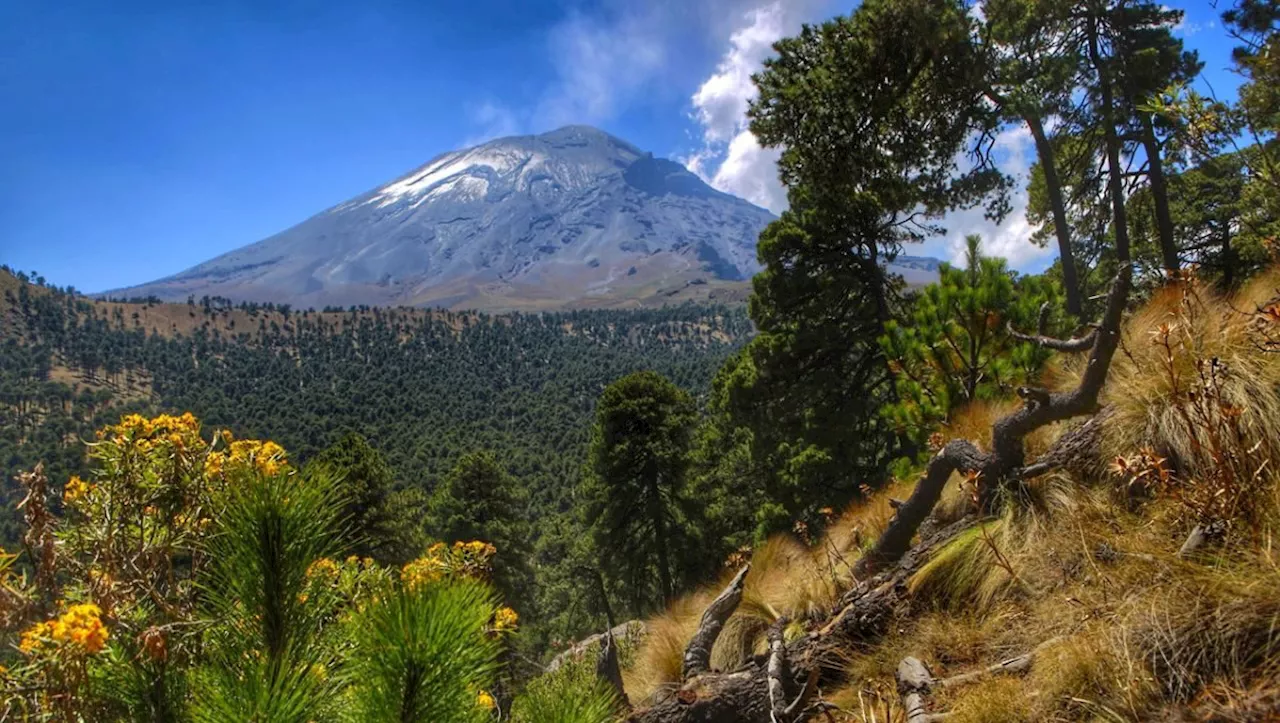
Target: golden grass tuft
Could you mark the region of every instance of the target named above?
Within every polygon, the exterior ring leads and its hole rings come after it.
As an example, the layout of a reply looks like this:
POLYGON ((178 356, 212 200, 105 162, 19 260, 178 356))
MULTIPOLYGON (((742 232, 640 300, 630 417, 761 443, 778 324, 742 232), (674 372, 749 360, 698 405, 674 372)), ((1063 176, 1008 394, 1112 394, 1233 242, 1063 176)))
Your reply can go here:
POLYGON ((948 723, 1024 723, 1032 720, 1026 701, 1027 697, 1020 680, 1012 678, 995 678, 966 689, 956 696, 950 715, 947 719, 948 723))
POLYGON ((1001 519, 983 521, 962 532, 933 554, 930 560, 913 575, 908 584, 913 596, 946 610, 987 612, 1002 600, 1019 591, 1024 586, 1018 564, 1025 551, 1036 546, 1041 525, 1032 514, 1015 514, 1014 506, 1010 506, 1001 519))
POLYGON ((1243 689, 1262 677, 1280 673, 1280 573, 1272 569, 1259 576, 1256 571, 1225 566, 1215 570, 1194 572, 1182 582, 1174 595, 1151 600, 1148 606, 1138 612, 1130 623, 1137 641, 1165 695, 1172 700, 1188 700, 1210 685, 1229 685, 1243 689))
POLYGON ((1038 706, 1046 716, 1053 712, 1074 710, 1098 714, 1109 712, 1125 711, 1125 718, 1134 716, 1149 706, 1153 689, 1151 678, 1142 666, 1132 664, 1123 653, 1115 648, 1105 631, 1099 627, 1050 646, 1037 654, 1030 676, 1030 683, 1036 691, 1038 706))
MULTIPOLYGON (((1169 285, 1156 291, 1148 302, 1128 319, 1125 326, 1122 351, 1115 356, 1102 400, 1115 408, 1104 429, 1103 452, 1107 458, 1130 454, 1146 446, 1173 460, 1173 464, 1191 475, 1205 475, 1207 461, 1203 442, 1181 414, 1185 393, 1195 391, 1200 378, 1199 364, 1216 359, 1226 367, 1220 379, 1222 401, 1240 410, 1243 426, 1249 431, 1250 445, 1258 441, 1271 445, 1280 439, 1280 354, 1263 353, 1253 343, 1250 329, 1252 317, 1235 309, 1224 297, 1196 281, 1169 285), (1159 342, 1162 326, 1169 325, 1173 355, 1159 342)), ((1251 284, 1242 294, 1256 296, 1260 293, 1251 284)), ((1258 289, 1270 283, 1258 281, 1258 289)), ((1078 376, 1080 363, 1073 366, 1078 376)))
POLYGON ((695 630, 703 610, 713 597, 700 590, 699 592, 676 599, 665 611, 646 620, 646 634, 635 653, 634 663, 623 671, 624 686, 628 696, 633 704, 639 704, 661 688, 680 682, 684 648, 695 630))

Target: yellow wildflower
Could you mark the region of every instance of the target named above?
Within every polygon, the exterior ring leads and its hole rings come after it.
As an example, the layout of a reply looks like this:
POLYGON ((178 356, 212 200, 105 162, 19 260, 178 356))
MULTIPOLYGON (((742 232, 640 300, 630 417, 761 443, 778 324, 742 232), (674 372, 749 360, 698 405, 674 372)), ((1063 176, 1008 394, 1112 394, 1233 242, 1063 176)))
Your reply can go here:
POLYGON ((74 604, 64 613, 56 619, 35 624, 23 634, 18 648, 24 653, 31 654, 50 642, 63 647, 69 643, 89 653, 96 653, 102 650, 109 636, 108 632, 101 620, 101 611, 99 607, 91 603, 74 604))
POLYGON ((91 490, 91 486, 80 478, 73 475, 65 485, 63 498, 64 504, 70 505, 75 503, 84 498, 91 490))
POLYGON ((222 453, 218 452, 212 452, 206 457, 204 469, 205 478, 213 478, 219 476, 222 472, 228 457, 222 453))
POLYGON ((306 570, 305 574, 308 579, 323 577, 326 582, 333 582, 338 578, 340 571, 336 563, 331 558, 321 558, 314 561, 306 570))
POLYGON ((488 710, 493 710, 496 706, 496 702, 492 696, 486 691, 482 690, 478 692, 476 702, 478 707, 488 710))
POLYGON ((500 632, 507 632, 513 630, 517 627, 519 618, 517 613, 511 608, 505 606, 500 608, 495 612, 493 626, 495 631, 500 632))

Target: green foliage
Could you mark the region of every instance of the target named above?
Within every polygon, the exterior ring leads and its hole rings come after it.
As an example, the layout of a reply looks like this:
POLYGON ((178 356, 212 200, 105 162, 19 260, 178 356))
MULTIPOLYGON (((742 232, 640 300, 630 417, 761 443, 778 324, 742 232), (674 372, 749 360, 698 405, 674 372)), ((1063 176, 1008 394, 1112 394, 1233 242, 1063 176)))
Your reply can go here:
POLYGON ((697 527, 693 501, 687 498, 685 484, 691 433, 697 414, 691 396, 655 372, 640 372, 623 377, 606 388, 599 402, 589 455, 588 472, 582 488, 584 517, 607 573, 626 587, 632 612, 639 614, 674 597, 677 583, 699 557, 695 537, 697 527))
POLYGON ((327 651, 315 643, 337 600, 323 595, 306 596, 308 568, 316 561, 341 550, 335 535, 346 500, 339 495, 336 483, 323 474, 302 475, 286 471, 272 475, 240 470, 227 486, 215 532, 210 536, 207 553, 213 564, 202 586, 207 614, 214 623, 206 635, 211 662, 198 672, 194 689, 194 714, 197 721, 309 721, 321 716, 331 704, 336 684, 317 673, 317 668, 333 663, 327 651))
POLYGON ((472 452, 464 455, 436 489, 430 501, 430 532, 446 542, 481 540, 492 543, 499 551, 494 567, 495 584, 507 600, 513 602, 530 602, 528 595, 532 582, 532 573, 528 565, 529 547, 529 527, 523 515, 524 498, 515 481, 490 452, 472 452))
POLYGON ((404 506, 393 507, 388 503, 394 484, 393 473, 380 453, 360 434, 351 432, 313 458, 308 464, 308 469, 322 470, 339 483, 343 497, 347 500, 343 510, 344 524, 353 531, 356 537, 351 552, 362 557, 371 556, 380 561, 405 561, 413 553, 395 549, 397 545, 396 531, 404 525, 395 518, 406 511, 404 506))
POLYGON ((492 591, 485 583, 461 578, 437 584, 401 588, 395 593, 377 600, 351 621, 353 647, 345 674, 352 685, 351 695, 344 703, 346 720, 377 723, 456 721, 462 723, 492 720, 492 711, 477 699, 490 687, 498 666, 499 640, 486 631, 496 601, 492 591))
MULTIPOLYGON (((0 544, 12 545, 21 536, 12 505, 22 498, 12 486, 12 475, 43 460, 50 475, 61 480, 86 470, 83 441, 125 411, 190 410, 212 425, 232 429, 240 436, 277 439, 306 464, 331 447, 334 466, 353 466, 372 499, 347 511, 354 516, 372 508, 374 518, 355 522, 366 541, 355 540, 355 551, 398 563, 421 552, 438 534, 426 525, 430 496, 465 454, 481 448, 494 454, 519 491, 518 517, 531 520, 515 546, 522 551, 539 548, 544 531, 565 529, 567 537, 581 536, 572 497, 583 469, 596 399, 607 384, 636 370, 655 369, 686 390, 705 389, 718 364, 748 336, 751 324, 741 309, 685 306, 664 309, 497 316, 402 309, 294 312, 286 319, 269 305, 219 303, 172 305, 146 301, 123 307, 97 303, 0 273, 0 456, 5 466, 0 489, 9 505, 0 518, 0 544), (373 504, 387 478, 379 456, 394 479, 382 505, 373 504), (353 442, 352 433, 373 442, 367 447, 353 442)), ((529 615, 546 625, 524 630, 520 643, 540 650, 550 635, 577 636, 589 629, 567 599, 567 557, 541 556, 534 580, 519 583, 522 612, 545 593, 548 613, 529 615)), ((499 566, 518 563, 509 546, 501 548, 499 566)))
POLYGON ((571 661, 553 672, 533 680, 513 702, 511 716, 512 723, 610 723, 617 719, 620 707, 616 693, 596 674, 594 667, 583 661, 571 661))
POLYGON ((1005 259, 981 256, 979 236, 969 236, 966 269, 942 264, 939 281, 922 289, 913 299, 909 316, 901 322, 891 321, 879 343, 897 368, 898 401, 886 404, 882 412, 893 425, 921 443, 939 422, 945 422, 953 410, 978 399, 995 399, 1009 396, 1014 388, 1032 379, 1051 353, 1033 344, 1018 342, 1009 334, 1008 326, 1034 331, 1041 304, 1057 308, 1060 302, 1052 285, 1034 277, 1019 278, 1007 269, 1005 259))
MULTIPOLYGON (((941 231, 932 221, 948 210, 986 202, 994 217, 1003 214, 1008 181, 981 158, 963 173, 958 164, 971 137, 994 129, 999 119, 982 101, 981 62, 971 42, 971 20, 964 4, 945 0, 878 0, 863 3, 851 15, 804 28, 798 36, 780 41, 757 82, 761 94, 750 108, 751 128, 763 145, 782 149, 778 170, 789 191, 790 208, 761 235, 757 254, 766 268, 754 278, 749 312, 760 333, 718 381, 712 422, 721 427, 707 439, 750 451, 758 534, 789 526, 798 518, 816 519, 818 509, 847 502, 866 484, 882 481, 886 462, 911 445, 880 419, 878 408, 896 398, 893 378, 877 340, 900 309, 901 280, 889 276, 883 267, 907 242, 920 241, 941 231)), ((724 470, 702 478, 727 480, 732 473, 724 470)), ((740 454, 725 456, 738 466, 744 461, 740 454)))

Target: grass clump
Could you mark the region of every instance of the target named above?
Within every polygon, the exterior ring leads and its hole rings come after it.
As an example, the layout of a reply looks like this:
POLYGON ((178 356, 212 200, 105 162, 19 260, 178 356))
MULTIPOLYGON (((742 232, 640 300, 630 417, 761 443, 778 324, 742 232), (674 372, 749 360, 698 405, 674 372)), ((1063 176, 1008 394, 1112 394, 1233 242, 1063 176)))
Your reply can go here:
POLYGON ((939 550, 909 581, 909 589, 914 596, 948 610, 989 610, 1021 581, 1007 553, 1012 549, 1012 536, 1008 533, 1014 525, 1011 514, 1001 519, 981 522, 961 533, 939 550))
POLYGON ((957 697, 947 719, 949 723, 1028 723, 1032 720, 1021 680, 1009 678, 999 678, 990 680, 965 690, 957 697))
POLYGON ((1271 571, 1261 580, 1242 575, 1237 571, 1220 570, 1207 573, 1191 581, 1170 598, 1154 601, 1150 608, 1138 615, 1133 626, 1142 651, 1167 697, 1177 701, 1189 700, 1211 684, 1225 684, 1244 689, 1265 675, 1280 672, 1280 577, 1271 571))
POLYGON ((515 700, 511 712, 511 723, 609 723, 615 720, 621 707, 616 692, 597 676, 593 664, 586 659, 572 661, 553 672, 533 680, 515 700))

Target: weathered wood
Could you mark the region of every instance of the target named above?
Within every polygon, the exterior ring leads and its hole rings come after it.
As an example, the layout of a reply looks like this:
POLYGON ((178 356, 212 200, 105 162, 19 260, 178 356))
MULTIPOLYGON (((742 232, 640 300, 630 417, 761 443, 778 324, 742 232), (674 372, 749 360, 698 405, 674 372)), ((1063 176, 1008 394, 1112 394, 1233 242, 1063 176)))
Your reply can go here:
POLYGON ((1224 533, 1224 528, 1220 523, 1212 522, 1195 526, 1177 553, 1178 558, 1185 559, 1192 556, 1210 540, 1221 538, 1224 533))
POLYGON ((621 704, 629 707, 619 663, 616 641, 611 629, 604 634, 596 663, 596 673, 598 677, 606 682, 615 692, 621 704))
POLYGON ((905 712, 907 723, 926 723, 930 717, 926 705, 925 696, 934 679, 923 662, 914 657, 906 657, 900 662, 895 675, 898 690, 905 712))
POLYGON ((687 681, 693 677, 709 671, 712 648, 725 623, 735 610, 741 601, 746 576, 750 568, 749 563, 741 569, 729 584, 710 604, 703 613, 698 627, 685 650, 682 667, 682 679, 687 681))
MULTIPOLYGON (((821 628, 813 631, 785 646, 788 667, 782 677, 785 689, 805 691, 807 681, 813 679, 810 689, 843 682, 847 660, 844 654, 850 644, 871 642, 879 638, 907 600, 907 580, 927 560, 930 552, 973 523, 973 518, 967 518, 932 533, 911 549, 896 563, 846 592, 832 618, 821 628)), ((704 674, 685 681, 678 690, 647 708, 633 712, 627 720, 631 723, 773 723, 773 708, 768 691, 767 656, 758 656, 736 671, 718 674, 704 674)), ((795 712, 797 722, 807 720, 817 708, 804 708, 802 703, 795 712)))
POLYGON ((1039 644, 1032 650, 1022 655, 1011 658, 981 669, 935 681, 933 685, 945 688, 952 688, 974 682, 988 676, 998 674, 1017 674, 1027 671, 1033 663, 1036 656, 1045 649, 1061 641, 1063 637, 1057 636, 1044 641, 1039 644))
POLYGON ((614 626, 606 632, 592 635, 579 641, 553 658, 545 669, 546 674, 554 672, 564 665, 571 661, 581 659, 594 650, 598 650, 604 643, 606 635, 611 635, 615 641, 622 639, 634 640, 644 635, 647 631, 644 621, 634 620, 614 626))

